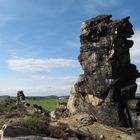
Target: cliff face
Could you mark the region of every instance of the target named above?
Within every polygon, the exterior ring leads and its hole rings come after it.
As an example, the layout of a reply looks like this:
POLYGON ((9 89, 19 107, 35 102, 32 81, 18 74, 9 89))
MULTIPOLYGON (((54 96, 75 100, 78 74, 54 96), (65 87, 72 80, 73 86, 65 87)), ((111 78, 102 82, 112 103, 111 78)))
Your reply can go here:
POLYGON ((128 39, 134 34, 132 27, 133 27, 129 21, 129 17, 119 20, 111 20, 112 15, 100 15, 96 17, 86 21, 82 23, 81 30, 80 43, 81 41, 80 53, 78 58, 84 72, 84 74, 80 74, 78 82, 74 86, 71 91, 70 96, 67 107, 71 114, 78 112, 86 112, 93 115, 97 121, 107 124, 116 126, 135 127, 136 129, 140 129, 140 122, 138 122, 139 115, 140 111, 140 101, 135 99, 135 94, 137 87, 136 80, 139 76, 140 78, 140 74, 137 70, 135 65, 131 64, 129 50, 133 45, 133 41, 128 39))

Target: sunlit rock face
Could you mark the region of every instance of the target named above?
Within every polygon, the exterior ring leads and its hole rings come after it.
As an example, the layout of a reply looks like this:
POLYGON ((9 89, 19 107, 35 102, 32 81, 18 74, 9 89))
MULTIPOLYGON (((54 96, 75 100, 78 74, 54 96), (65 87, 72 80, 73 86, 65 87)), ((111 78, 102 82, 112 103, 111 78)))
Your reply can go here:
MULTIPOLYGON (((81 41, 80 53, 78 57, 80 63, 84 72, 84 73, 79 76, 79 80, 74 86, 71 91, 70 96, 67 107, 70 113, 74 113, 84 111, 94 115, 97 121, 111 125, 119 126, 123 126, 130 127, 130 126, 135 127, 133 123, 134 115, 132 116, 130 112, 131 105, 131 99, 135 100, 135 94, 137 87, 136 80, 140 75, 136 68, 135 64, 131 64, 129 50, 133 45, 133 41, 129 39, 134 33, 132 27, 133 27, 129 20, 130 17, 127 17, 120 20, 111 20, 112 15, 100 15, 93 18, 85 21, 82 23, 81 28, 80 43, 81 41), (129 106, 127 101, 129 100, 129 106)), ((133 103, 138 105, 139 99, 137 102, 133 101, 133 103)), ((139 123, 137 118, 137 124, 139 123)))

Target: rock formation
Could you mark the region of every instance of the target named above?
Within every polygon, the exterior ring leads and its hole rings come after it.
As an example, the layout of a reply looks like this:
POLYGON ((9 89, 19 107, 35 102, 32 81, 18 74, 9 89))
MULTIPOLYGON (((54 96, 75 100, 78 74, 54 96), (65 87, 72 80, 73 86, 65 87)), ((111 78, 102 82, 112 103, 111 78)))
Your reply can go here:
POLYGON ((33 115, 34 113, 38 113, 43 115, 46 116, 50 116, 48 111, 42 108, 43 107, 36 104, 32 105, 26 102, 25 103, 25 99, 26 99, 23 91, 21 90, 22 91, 18 91, 17 94, 17 99, 16 103, 18 112, 20 113, 33 115))
POLYGON ((5 126, 4 124, 2 128, 3 132, 2 137, 12 137, 23 136, 27 136, 32 135, 31 129, 30 131, 28 128, 27 128, 12 126, 10 126, 5 124, 5 126))
POLYGON ((19 112, 26 112, 25 101, 25 96, 23 92, 24 91, 18 91, 17 94, 17 103, 16 101, 17 108, 19 112))
POLYGON ((84 73, 80 75, 78 81, 71 90, 71 91, 67 107, 70 113, 73 114, 79 112, 86 112, 94 116, 97 122, 99 122, 113 126, 117 126, 132 127, 136 129, 140 129, 140 100, 135 98, 135 94, 137 87, 136 80, 140 75, 134 64, 131 64, 130 57, 129 49, 133 46, 133 41, 128 39, 134 34, 132 27, 133 27, 129 20, 130 17, 127 17, 120 20, 111 20, 112 15, 100 15, 82 23, 81 30, 80 40, 81 44, 79 57, 78 58, 84 72, 84 73))

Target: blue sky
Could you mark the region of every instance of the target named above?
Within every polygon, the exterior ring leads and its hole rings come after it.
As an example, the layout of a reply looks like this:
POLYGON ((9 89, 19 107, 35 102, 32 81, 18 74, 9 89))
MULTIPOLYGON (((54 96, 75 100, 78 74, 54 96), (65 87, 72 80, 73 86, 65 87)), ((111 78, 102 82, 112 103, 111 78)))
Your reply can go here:
MULTIPOLYGON (((99 14, 113 14, 113 19, 122 18, 126 16, 131 16, 131 21, 134 26, 135 34, 133 38, 135 42, 135 44, 131 50, 132 62, 136 64, 140 70, 140 20, 139 15, 140 11, 139 4, 140 6, 140 1, 138 0, 133 1, 129 0, 0 0, 0 69, 0 95, 8 94, 9 95, 16 95, 16 90, 24 90, 25 95, 40 95, 44 96, 52 94, 59 95, 68 95, 71 87, 77 80, 79 75, 82 71, 77 59, 79 52, 80 44, 79 42, 80 28, 82 21, 93 17, 99 14)), ((140 82, 137 81, 139 86, 140 86, 140 82)), ((140 90, 140 88, 138 88, 138 93, 140 90)))

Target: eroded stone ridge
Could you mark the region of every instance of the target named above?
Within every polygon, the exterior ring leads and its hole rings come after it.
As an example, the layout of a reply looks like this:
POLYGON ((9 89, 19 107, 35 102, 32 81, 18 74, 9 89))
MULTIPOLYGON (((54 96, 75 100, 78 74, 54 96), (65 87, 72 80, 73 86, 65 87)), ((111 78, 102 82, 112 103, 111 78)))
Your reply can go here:
POLYGON ((140 75, 135 65, 131 64, 130 57, 129 49, 133 46, 133 41, 129 39, 134 34, 132 25, 129 21, 129 17, 124 18, 120 20, 111 20, 112 15, 100 15, 82 23, 81 30, 80 40, 81 44, 79 57, 78 58, 84 72, 84 73, 79 76, 79 80, 74 86, 71 91, 69 100, 67 106, 70 112, 70 113, 74 113, 83 111, 87 112, 95 117, 97 121, 107 124, 117 126, 133 127, 140 130, 140 123, 138 118, 140 118, 140 100, 135 98, 135 94, 137 87, 136 80, 140 75))

